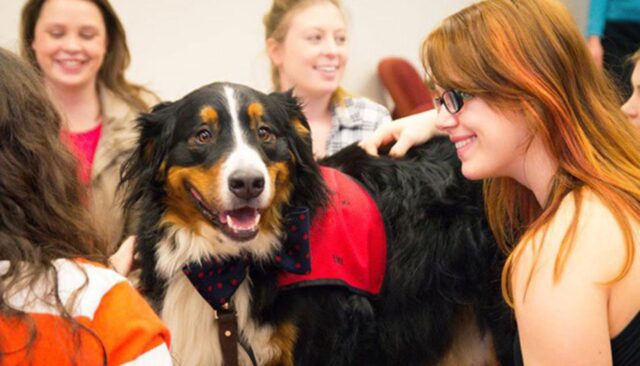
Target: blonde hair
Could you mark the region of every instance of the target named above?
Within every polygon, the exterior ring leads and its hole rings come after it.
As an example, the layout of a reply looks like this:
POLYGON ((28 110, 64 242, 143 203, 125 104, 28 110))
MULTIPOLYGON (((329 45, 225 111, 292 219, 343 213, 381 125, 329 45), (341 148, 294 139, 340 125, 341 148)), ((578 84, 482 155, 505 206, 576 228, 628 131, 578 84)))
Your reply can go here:
POLYGON ((508 302, 513 304, 509 280, 514 262, 529 239, 546 228, 556 213, 564 197, 573 191, 576 205, 576 213, 562 242, 554 267, 554 280, 558 280, 573 246, 581 205, 583 187, 593 191, 614 215, 624 235, 627 256, 620 273, 613 281, 621 279, 629 271, 635 252, 630 219, 640 221, 640 152, 635 145, 640 138, 638 130, 629 124, 619 107, 621 102, 612 85, 596 67, 569 12, 556 0, 485 0, 466 8, 447 18, 428 36, 423 45, 423 64, 433 82, 444 89, 458 89, 481 97, 494 107, 522 110, 530 129, 535 133, 558 162, 558 169, 554 176, 548 201, 543 208, 539 205, 531 191, 510 178, 492 178, 485 181, 485 201, 489 223, 500 246, 510 252, 514 243, 521 243, 512 250, 503 271, 503 292, 508 302))
MULTIPOLYGON (((267 14, 263 17, 263 22, 265 26, 265 40, 272 39, 281 44, 284 42, 290 26, 291 20, 296 13, 305 9, 312 5, 320 3, 332 3, 343 14, 342 4, 340 0, 274 0, 271 8, 267 14)), ((271 61, 271 78, 274 90, 281 91, 280 74, 278 68, 271 61)), ((341 86, 333 93, 332 100, 333 103, 341 103, 345 96, 349 95, 341 86)))
MULTIPOLYGON (((103 18, 107 34, 107 48, 103 63, 98 73, 97 80, 121 98, 132 107, 140 111, 145 111, 150 107, 141 96, 141 92, 152 93, 142 86, 128 82, 125 77, 125 72, 130 63, 130 55, 126 40, 126 33, 117 15, 108 0, 88 0, 98 8, 103 18)), ((32 45, 35 35, 35 29, 42 7, 47 0, 30 0, 22 7, 20 30, 20 55, 39 70, 39 66, 32 45)))

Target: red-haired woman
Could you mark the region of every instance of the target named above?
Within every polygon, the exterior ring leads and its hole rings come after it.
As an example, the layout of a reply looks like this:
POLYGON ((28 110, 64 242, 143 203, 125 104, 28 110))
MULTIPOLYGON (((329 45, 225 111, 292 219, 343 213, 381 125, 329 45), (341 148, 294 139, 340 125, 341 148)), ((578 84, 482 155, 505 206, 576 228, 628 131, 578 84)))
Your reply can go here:
MULTIPOLYGON (((502 274, 505 298, 514 308, 518 325, 517 362, 532 365, 639 365, 640 358, 640 260, 638 255, 640 224, 640 131, 627 121, 619 107, 621 103, 610 81, 601 74, 592 59, 581 35, 567 10, 555 0, 484 0, 449 16, 423 42, 423 60, 426 71, 436 90, 436 123, 437 128, 447 134, 456 146, 464 175, 471 179, 485 179, 485 197, 489 220, 497 239, 511 254, 502 274)), ((398 137, 402 142, 395 152, 401 153, 412 144, 426 140, 434 130, 428 118, 412 125, 387 126, 363 145, 372 150, 381 143, 398 137)))

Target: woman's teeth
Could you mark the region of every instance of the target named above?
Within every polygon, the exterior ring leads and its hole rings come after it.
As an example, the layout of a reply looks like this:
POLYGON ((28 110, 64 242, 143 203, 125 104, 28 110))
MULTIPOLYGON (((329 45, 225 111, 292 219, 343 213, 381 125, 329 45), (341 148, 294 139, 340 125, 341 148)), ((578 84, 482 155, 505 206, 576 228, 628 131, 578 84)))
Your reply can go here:
POLYGON ((456 149, 459 149, 463 147, 476 140, 476 138, 474 135, 473 137, 467 138, 467 139, 456 142, 455 145, 456 149))

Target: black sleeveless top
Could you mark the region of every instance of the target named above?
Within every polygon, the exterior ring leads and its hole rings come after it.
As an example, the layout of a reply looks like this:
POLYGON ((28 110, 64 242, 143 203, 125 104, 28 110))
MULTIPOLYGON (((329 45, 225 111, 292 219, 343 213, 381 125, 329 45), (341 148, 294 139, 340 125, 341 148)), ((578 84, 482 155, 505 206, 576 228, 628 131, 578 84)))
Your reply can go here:
MULTIPOLYGON (((640 311, 629 324, 624 329, 621 333, 611 340, 611 344, 613 363, 614 366, 636 366, 640 365, 640 311)), ((514 342, 514 366, 523 366, 523 361, 519 339, 516 335, 514 342)))

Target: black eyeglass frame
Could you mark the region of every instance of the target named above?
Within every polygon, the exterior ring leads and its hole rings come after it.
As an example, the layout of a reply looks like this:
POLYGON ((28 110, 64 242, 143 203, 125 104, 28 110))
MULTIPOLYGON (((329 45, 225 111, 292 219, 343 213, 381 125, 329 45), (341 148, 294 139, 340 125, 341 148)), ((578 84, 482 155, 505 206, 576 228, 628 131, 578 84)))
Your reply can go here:
POLYGON ((450 114, 454 114, 460 111, 464 104, 464 100, 467 100, 473 97, 473 95, 456 89, 446 90, 438 97, 433 97, 433 103, 438 111, 443 104, 446 109, 450 114))

